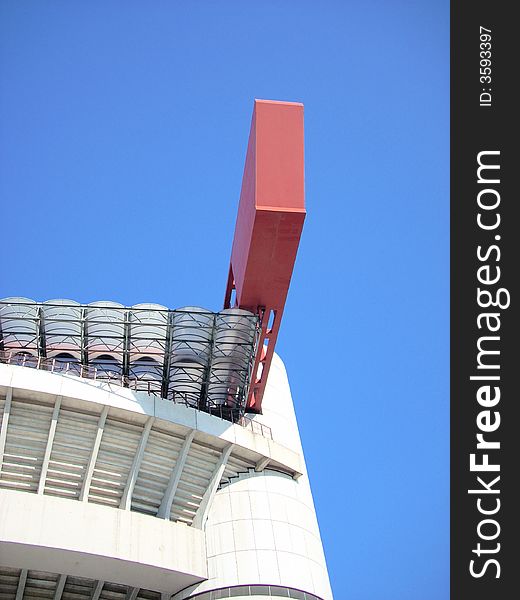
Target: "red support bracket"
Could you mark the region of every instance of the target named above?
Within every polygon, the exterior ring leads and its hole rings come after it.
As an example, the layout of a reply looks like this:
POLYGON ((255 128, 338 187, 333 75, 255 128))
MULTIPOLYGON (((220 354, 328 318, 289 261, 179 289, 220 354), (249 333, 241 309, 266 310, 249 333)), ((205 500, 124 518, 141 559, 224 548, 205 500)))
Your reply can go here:
POLYGON ((304 155, 303 104, 298 103, 255 100, 244 171, 230 264, 224 307, 237 306, 257 313, 261 320, 261 335, 247 405, 249 411, 260 412, 262 399, 284 308, 305 217, 304 188, 304 155), (232 301, 233 290, 236 295, 232 301))

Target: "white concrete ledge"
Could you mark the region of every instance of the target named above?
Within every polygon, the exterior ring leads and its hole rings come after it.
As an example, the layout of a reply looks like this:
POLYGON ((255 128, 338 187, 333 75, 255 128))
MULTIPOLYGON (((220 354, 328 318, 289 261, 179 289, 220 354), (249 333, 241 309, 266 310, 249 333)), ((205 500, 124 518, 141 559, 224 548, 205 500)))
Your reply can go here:
POLYGON ((297 478, 304 472, 303 461, 299 453, 277 442, 245 428, 214 416, 164 399, 111 384, 77 377, 51 373, 27 367, 0 364, 0 389, 4 394, 9 387, 21 391, 26 398, 40 399, 46 395, 50 400, 58 396, 67 399, 100 404, 123 410, 137 415, 152 416, 199 432, 202 440, 205 434, 210 442, 212 437, 217 437, 225 443, 231 443, 251 454, 250 458, 256 463, 263 457, 269 458, 269 467, 287 472, 297 478))
POLYGON ((71 502, 65 499, 0 489, 0 563, 9 567, 42 570, 109 581, 171 594, 207 578, 206 552, 203 532, 198 529, 133 512, 82 502, 71 502))

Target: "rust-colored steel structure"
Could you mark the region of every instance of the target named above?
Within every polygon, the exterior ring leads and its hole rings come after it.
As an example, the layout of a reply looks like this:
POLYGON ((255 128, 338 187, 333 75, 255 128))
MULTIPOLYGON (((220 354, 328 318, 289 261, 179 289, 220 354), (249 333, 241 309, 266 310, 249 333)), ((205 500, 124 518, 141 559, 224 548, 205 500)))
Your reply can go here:
POLYGON ((225 299, 224 308, 235 306, 257 313, 261 319, 261 332, 255 366, 246 408, 252 412, 260 412, 263 395, 284 308, 305 217, 304 184, 304 148, 303 103, 255 100, 244 171, 225 299))

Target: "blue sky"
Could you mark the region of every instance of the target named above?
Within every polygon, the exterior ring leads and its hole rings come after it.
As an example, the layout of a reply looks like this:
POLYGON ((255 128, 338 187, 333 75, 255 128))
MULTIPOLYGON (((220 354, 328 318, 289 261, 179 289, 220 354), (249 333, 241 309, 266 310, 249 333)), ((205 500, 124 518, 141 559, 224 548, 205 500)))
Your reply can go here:
POLYGON ((307 219, 277 347, 289 373, 334 592, 337 600, 440 600, 449 598, 449 342, 449 5, 447 1, 184 1, 5 2, 0 4, 0 211, 4 244, 0 266, 0 296, 20 295, 40 300, 64 297, 86 302, 107 298, 127 304, 150 301, 176 307, 195 304, 218 310, 223 298, 251 114, 254 97, 305 103, 307 219))

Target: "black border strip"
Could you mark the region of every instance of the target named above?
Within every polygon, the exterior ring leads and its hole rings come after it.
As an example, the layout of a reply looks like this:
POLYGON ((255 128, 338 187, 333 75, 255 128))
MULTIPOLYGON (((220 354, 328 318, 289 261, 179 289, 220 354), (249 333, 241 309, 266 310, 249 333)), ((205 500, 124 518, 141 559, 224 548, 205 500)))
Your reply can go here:
POLYGON ((516 576, 520 572, 518 538, 520 430, 518 385, 515 374, 520 371, 520 354, 516 338, 519 334, 517 305, 519 301, 518 284, 520 255, 518 223, 515 219, 520 203, 519 192, 514 188, 520 168, 515 162, 519 155, 513 142, 518 125, 513 88, 517 84, 518 52, 513 2, 453 1, 451 8, 451 600, 499 600, 514 597, 517 593, 516 576), (478 433, 487 445, 477 449, 478 433), (498 306, 485 306, 491 298, 498 306), (486 460, 495 470, 485 470, 486 460), (479 159, 484 166, 479 173, 479 159), (471 471, 471 454, 475 464, 471 471))

